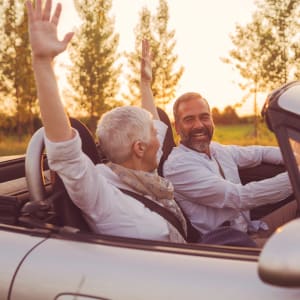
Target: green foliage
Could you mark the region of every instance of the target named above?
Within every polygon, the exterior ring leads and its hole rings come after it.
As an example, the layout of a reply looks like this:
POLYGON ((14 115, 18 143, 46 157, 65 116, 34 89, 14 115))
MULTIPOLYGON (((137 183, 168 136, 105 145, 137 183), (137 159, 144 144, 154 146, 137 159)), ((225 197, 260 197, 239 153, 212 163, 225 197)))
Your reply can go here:
POLYGON ((19 138, 20 137, 9 135, 11 136, 2 136, 0 132, 0 156, 5 156, 14 155, 25 154, 28 143, 30 139, 30 135, 26 135, 19 138))
MULTIPOLYGON (((298 20, 300 16, 300 0, 256 0, 257 9, 253 14, 252 21, 244 26, 236 25, 236 32, 230 36, 234 47, 229 53, 229 57, 223 58, 223 62, 231 64, 238 70, 241 76, 239 86, 247 92, 241 101, 244 102, 252 95, 254 104, 254 115, 257 116, 257 94, 261 92, 269 92, 285 83, 289 81, 296 80, 300 74, 300 64, 299 60, 300 54, 299 34, 300 24, 298 20)), ((258 139, 258 133, 257 118, 254 118, 254 134, 258 139)))
POLYGON ((1 99, 11 99, 10 105, 13 106, 14 116, 17 125, 19 138, 26 132, 33 133, 33 113, 36 113, 37 107, 36 91, 31 63, 31 52, 29 44, 29 37, 27 27, 27 16, 25 12, 24 2, 20 0, 10 0, 4 4, 3 0, 0 5, 1 12, 4 17, 0 31, 1 42, 0 51, 0 87, 1 99), (25 122, 29 125, 27 127, 23 126, 25 122))
POLYGON ((166 0, 160 0, 157 9, 157 13, 152 16, 150 11, 145 6, 140 13, 140 18, 135 30, 136 39, 135 44, 135 50, 131 53, 127 53, 128 63, 130 72, 127 76, 128 82, 129 95, 124 96, 129 100, 131 104, 137 105, 140 101, 140 90, 139 86, 140 82, 140 67, 141 45, 142 39, 148 39, 151 45, 152 61, 152 74, 153 72, 152 88, 153 94, 156 101, 156 105, 164 108, 169 101, 175 98, 176 87, 183 73, 184 69, 182 66, 177 69, 175 69, 178 58, 174 51, 176 45, 175 36, 175 30, 168 30, 169 12, 168 4, 166 0))
POLYGON ((213 119, 215 124, 234 124, 241 123, 241 121, 235 110, 232 106, 226 106, 223 112, 222 113, 215 107, 211 109, 213 119))
POLYGON ((298 77, 300 70, 299 60, 300 48, 298 31, 299 33, 300 0, 256 0, 257 7, 257 11, 253 14, 252 21, 244 26, 237 25, 235 33, 231 35, 231 39, 235 48, 229 52, 229 58, 222 59, 224 62, 232 64, 244 79, 239 85, 250 93, 267 92, 281 85, 298 77))
MULTIPOLYGON (((28 142, 29 142, 31 135, 26 133, 19 135, 18 132, 17 120, 8 115, 4 113, 0 112, 1 127, 0 128, 0 156, 15 155, 20 154, 24 154, 26 150, 28 142)), ((32 117, 32 120, 23 123, 22 125, 26 128, 33 125, 33 131, 35 131, 42 126, 41 120, 38 114, 34 114, 32 117), (31 124, 28 123, 31 122, 31 124)))
POLYGON ((112 0, 99 0, 95 1, 83 0, 75 0, 75 6, 83 22, 72 40, 69 52, 72 64, 69 68, 69 73, 68 80, 72 88, 69 92, 82 109, 88 114, 89 120, 89 128, 94 131, 98 120, 101 114, 113 107, 117 106, 116 97, 119 90, 118 78, 120 73, 121 66, 117 66, 116 62, 118 58, 117 49, 119 41, 119 35, 114 33, 114 19, 108 15, 112 5, 112 0))

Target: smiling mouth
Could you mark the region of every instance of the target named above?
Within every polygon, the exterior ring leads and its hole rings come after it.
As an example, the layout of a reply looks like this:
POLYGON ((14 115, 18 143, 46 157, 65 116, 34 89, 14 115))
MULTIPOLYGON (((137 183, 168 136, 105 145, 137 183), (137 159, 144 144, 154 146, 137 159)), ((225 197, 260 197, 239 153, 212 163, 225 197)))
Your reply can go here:
POLYGON ((191 135, 191 138, 196 139, 198 139, 207 138, 207 134, 204 132, 200 132, 202 133, 195 133, 191 135))

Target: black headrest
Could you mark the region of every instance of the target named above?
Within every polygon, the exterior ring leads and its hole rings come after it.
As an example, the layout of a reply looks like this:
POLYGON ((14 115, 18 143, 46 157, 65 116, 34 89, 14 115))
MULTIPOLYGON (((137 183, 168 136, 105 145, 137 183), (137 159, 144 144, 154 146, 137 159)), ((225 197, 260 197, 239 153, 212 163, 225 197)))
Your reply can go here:
POLYGON ((160 120, 165 123, 168 127, 163 145, 162 149, 163 153, 158 168, 158 172, 160 176, 163 176, 163 164, 168 157, 170 153, 172 150, 172 148, 176 146, 176 144, 174 140, 172 126, 169 118, 165 111, 158 107, 157 106, 157 110, 159 115, 160 120))

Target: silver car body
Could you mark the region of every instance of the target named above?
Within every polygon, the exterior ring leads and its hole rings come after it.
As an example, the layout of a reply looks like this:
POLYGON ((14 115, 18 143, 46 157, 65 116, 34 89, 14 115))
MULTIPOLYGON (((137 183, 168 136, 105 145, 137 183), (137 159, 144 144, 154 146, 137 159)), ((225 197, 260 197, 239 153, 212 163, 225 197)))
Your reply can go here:
MULTIPOLYGON (((1 282, 0 299, 22 300, 73 299, 204 299, 300 299, 300 288, 277 287, 262 282, 258 274, 258 262, 260 251, 233 247, 207 246, 187 246, 153 242, 103 237, 78 237, 71 234, 58 234, 51 237, 49 232, 45 230, 16 230, 12 227, 2 225, 0 236, 1 249, 0 263, 1 267, 0 278, 1 282)), ((296 220, 298 228, 300 223, 296 220)))

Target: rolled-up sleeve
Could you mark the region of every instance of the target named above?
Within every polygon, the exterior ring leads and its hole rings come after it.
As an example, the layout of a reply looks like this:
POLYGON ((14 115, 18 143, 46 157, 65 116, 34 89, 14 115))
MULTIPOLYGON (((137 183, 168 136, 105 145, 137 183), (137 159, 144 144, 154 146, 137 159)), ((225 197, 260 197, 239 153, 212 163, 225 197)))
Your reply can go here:
POLYGON ((229 151, 225 151, 231 153, 233 159, 240 168, 245 168, 256 166, 263 162, 277 165, 279 164, 283 164, 283 160, 281 152, 279 147, 271 146, 237 146, 234 145, 230 146, 223 146, 224 148, 228 148, 229 151))
MULTIPOLYGON (((69 195, 76 205, 86 212, 92 211, 99 197, 99 191, 104 191, 106 185, 105 178, 98 173, 96 167, 86 154, 81 151, 81 140, 77 131, 73 129, 75 133, 73 138, 69 140, 61 142, 53 142, 45 137, 45 144, 47 152, 48 161, 50 169, 56 172, 62 179, 69 195)), ((101 203, 102 208, 105 208, 105 197, 101 197, 103 203, 101 203)))
POLYGON ((292 188, 289 179, 288 174, 285 172, 271 178, 260 181, 252 182, 245 185, 238 183, 231 182, 211 170, 210 166, 205 164, 204 160, 198 160, 189 152, 182 154, 176 158, 175 154, 168 162, 165 166, 164 173, 166 177, 173 183, 177 200, 188 200, 192 202, 206 206, 217 208, 232 208, 236 210, 246 210, 260 205, 277 202, 289 196, 292 192, 292 188))

